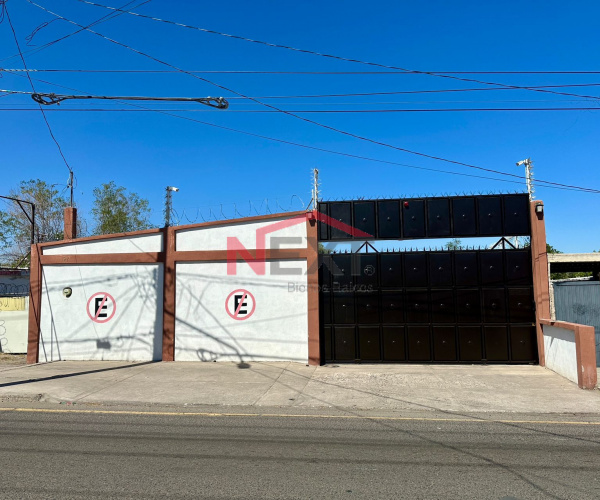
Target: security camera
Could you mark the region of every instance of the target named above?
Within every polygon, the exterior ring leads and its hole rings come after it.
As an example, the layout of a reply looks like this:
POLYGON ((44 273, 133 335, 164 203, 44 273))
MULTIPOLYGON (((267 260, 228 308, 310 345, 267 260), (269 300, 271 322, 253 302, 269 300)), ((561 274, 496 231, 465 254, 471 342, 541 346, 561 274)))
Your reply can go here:
POLYGON ((522 160, 518 162, 517 161, 516 166, 520 166, 526 163, 526 160, 522 160))
POLYGON ((179 188, 171 186, 168 186, 167 189, 167 191, 171 191, 178 192, 179 190, 179 188))

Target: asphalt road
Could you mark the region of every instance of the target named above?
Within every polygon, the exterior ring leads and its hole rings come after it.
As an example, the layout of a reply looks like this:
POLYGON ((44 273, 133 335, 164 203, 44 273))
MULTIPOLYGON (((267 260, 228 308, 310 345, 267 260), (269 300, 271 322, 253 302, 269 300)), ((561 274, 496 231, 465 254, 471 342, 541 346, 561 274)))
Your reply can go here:
MULTIPOLYGON (((245 498, 320 498, 501 499, 596 499, 600 498, 600 425, 548 422, 445 421, 463 417, 425 413, 412 419, 275 416, 180 415, 88 412, 0 411, 0 498, 245 498)), ((585 421, 591 418, 562 416, 554 418, 585 421)), ((499 419, 516 418, 496 415, 499 419)))

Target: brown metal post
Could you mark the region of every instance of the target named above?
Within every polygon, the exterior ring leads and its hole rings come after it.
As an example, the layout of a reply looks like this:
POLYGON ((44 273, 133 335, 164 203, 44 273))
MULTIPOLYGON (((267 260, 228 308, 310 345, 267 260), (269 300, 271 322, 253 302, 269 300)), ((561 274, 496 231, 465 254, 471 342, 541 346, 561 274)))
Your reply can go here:
POLYGON ((318 255, 317 220, 313 212, 308 212, 307 217, 307 277, 308 311, 308 360, 310 365, 321 365, 320 337, 319 304, 318 255))
POLYGON ((175 275, 175 239, 176 235, 173 227, 166 227, 163 231, 165 259, 164 260, 164 278, 163 301, 163 331, 162 354, 162 361, 174 361, 175 335, 175 302, 176 298, 175 275))
POLYGON ((550 319, 549 277, 548 268, 548 262, 546 248, 546 235, 544 213, 544 206, 542 200, 530 201, 531 239, 532 269, 533 273, 534 297, 536 308, 536 328, 539 360, 540 366, 545 366, 545 354, 542 327, 540 323, 540 319, 550 319), (541 212, 536 212, 536 206, 542 206, 541 212))
POLYGON ((42 270, 39 253, 40 249, 38 245, 31 245, 30 283, 29 302, 28 335, 27 358, 27 364, 34 364, 38 362, 39 358, 40 326, 41 290, 42 270))

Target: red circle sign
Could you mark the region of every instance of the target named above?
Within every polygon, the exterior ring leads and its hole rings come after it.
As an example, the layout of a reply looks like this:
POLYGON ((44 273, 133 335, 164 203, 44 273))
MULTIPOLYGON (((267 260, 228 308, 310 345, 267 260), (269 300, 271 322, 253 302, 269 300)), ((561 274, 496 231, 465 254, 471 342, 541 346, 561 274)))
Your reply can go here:
POLYGON ((225 308, 229 316, 236 320, 245 320, 252 316, 256 308, 256 302, 254 296, 248 291, 244 289, 238 289, 229 294, 225 302, 225 308))
POLYGON ((87 302, 87 313, 91 320, 97 323, 105 323, 111 320, 114 316, 116 312, 116 301, 111 295, 105 292, 99 292, 92 295, 87 302), (89 309, 91 305, 93 310, 89 309), (109 310, 112 306, 112 310, 109 310))

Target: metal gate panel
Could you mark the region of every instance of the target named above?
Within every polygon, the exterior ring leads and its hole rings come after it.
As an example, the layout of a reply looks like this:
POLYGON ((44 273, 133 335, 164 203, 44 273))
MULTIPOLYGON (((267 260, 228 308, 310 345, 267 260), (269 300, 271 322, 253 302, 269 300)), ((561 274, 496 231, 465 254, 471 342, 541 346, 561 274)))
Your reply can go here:
POLYGON ((506 253, 506 279, 508 285, 530 285, 532 281, 531 260, 529 250, 513 250, 506 253))
POLYGON ((478 199, 478 211, 479 235, 484 236, 495 235, 499 235, 503 234, 502 207, 502 199, 499 197, 482 197, 478 199))
POLYGON ((354 227, 370 235, 374 236, 376 233, 375 202, 354 202, 354 227))
POLYGON ((331 256, 330 270, 333 288, 350 287, 353 285, 352 263, 352 254, 337 254, 331 256))
POLYGON ((380 282, 382 287, 393 288, 400 288, 403 286, 402 271, 402 254, 380 254, 380 282))
POLYGON ((504 281, 503 251, 491 251, 489 252, 480 252, 480 267, 481 283, 484 285, 503 285, 504 281))
POLYGON ((457 361, 456 334, 454 326, 435 326, 432 328, 433 332, 434 356, 434 361, 457 361))
POLYGON ((516 326, 514 325, 510 327, 511 333, 511 356, 514 361, 523 361, 527 362, 537 358, 537 342, 535 328, 534 326, 516 326))
POLYGON ((428 326, 407 326, 408 350, 408 361, 431 361, 431 355, 430 334, 428 326))
POLYGON ((382 292, 382 320, 383 324, 400 324, 404 323, 404 299, 403 301, 404 294, 401 292, 382 292))
POLYGON ((510 288, 508 291, 508 306, 510 317, 510 323, 526 323, 530 322, 534 312, 534 305, 532 291, 530 288, 510 288))
POLYGON ((355 282, 359 287, 360 290, 369 289, 369 287, 376 288, 378 285, 379 267, 377 254, 355 254, 355 264, 353 268, 355 271, 355 282))
POLYGON ((494 288, 492 289, 484 289, 482 294, 483 296, 483 320, 487 323, 506 323, 508 319, 507 317, 505 293, 505 288, 494 288))
POLYGON ((454 254, 455 260, 455 284, 461 286, 476 286, 478 283, 478 277, 477 252, 457 252, 454 254))
POLYGON ((422 252, 420 253, 408 253, 404 255, 404 266, 405 286, 410 287, 425 287, 428 285, 427 264, 427 254, 422 252))
POLYGON ((458 330, 460 361, 473 362, 477 362, 481 361, 483 356, 482 349, 482 343, 481 326, 459 326, 458 330))
POLYGON ((457 308, 456 306, 457 314, 457 321, 460 323, 481 323, 481 312, 480 289, 459 289, 456 291, 457 297, 457 308))
POLYGON ((400 213, 400 201, 378 201, 378 236, 381 238, 400 238, 401 234, 400 213))
POLYGON ((425 202, 422 200, 403 201, 403 236, 406 238, 424 238, 426 234, 425 231, 425 202))
POLYGON ((436 238, 449 236, 451 234, 450 215, 450 207, 448 199, 441 198, 427 199, 427 236, 436 238))
POLYGON ((475 198, 454 198, 452 202, 454 236, 473 236, 477 235, 477 225, 475 205, 475 198))
POLYGON ((357 359, 355 330, 355 326, 348 327, 350 326, 342 327, 336 326, 334 329, 334 342, 335 354, 334 352, 335 359, 342 361, 349 361, 357 359))
POLYGON ((427 290, 421 290, 407 289, 405 293, 406 300, 405 303, 405 315, 407 323, 412 323, 429 324, 429 299, 427 290))
MULTIPOLYGON (((330 218, 352 227, 352 205, 348 202, 336 202, 329 205, 330 218)), ((344 231, 335 227, 330 227, 330 235, 331 239, 347 239, 351 238, 351 235, 344 231)))
POLYGON ((431 314, 431 319, 432 323, 440 323, 444 324, 455 323, 455 310, 456 310, 454 302, 453 292, 450 288, 449 290, 433 290, 430 292, 431 314))
POLYGON ((507 327, 503 326, 484 326, 485 349, 486 353, 486 359, 489 361, 505 361, 509 359, 508 350, 508 344, 507 327))
POLYGON ((405 336, 405 330, 404 326, 382 326, 383 360, 386 361, 403 361, 406 359, 405 336))
POLYGON ((377 361, 381 360, 380 343, 380 337, 379 326, 375 326, 373 327, 359 327, 358 330, 359 341, 360 359, 367 361, 377 361))
POLYGON ((518 196, 504 196, 504 235, 511 236, 529 235, 530 231, 529 206, 528 199, 522 196, 516 195, 518 196))
POLYGON ((431 287, 444 287, 453 285, 452 266, 452 257, 450 253, 429 253, 429 281, 431 287))
POLYGON ((376 293, 360 293, 356 295, 356 302, 357 324, 380 324, 379 311, 379 295, 376 293))
POLYGON ((354 304, 355 300, 353 292, 344 292, 342 293, 334 293, 333 298, 333 310, 334 322, 337 324, 355 324, 354 304))

